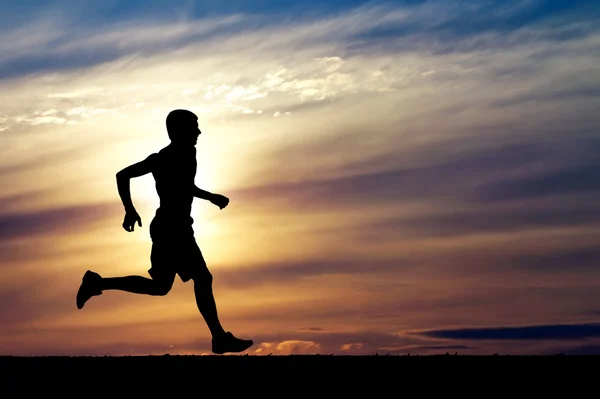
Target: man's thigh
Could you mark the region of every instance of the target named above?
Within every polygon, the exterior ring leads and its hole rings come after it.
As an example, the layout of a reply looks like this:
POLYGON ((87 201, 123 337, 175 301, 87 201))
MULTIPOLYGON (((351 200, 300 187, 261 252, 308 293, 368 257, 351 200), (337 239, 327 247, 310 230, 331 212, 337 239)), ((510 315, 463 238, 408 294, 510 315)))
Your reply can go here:
POLYGON ((151 267, 148 271, 153 280, 166 284, 170 282, 172 284, 177 273, 175 269, 176 261, 173 257, 173 252, 169 250, 169 245, 166 243, 162 243, 153 243, 150 257, 151 263, 151 267))
POLYGON ((184 283, 191 279, 202 281, 212 281, 212 276, 209 271, 206 262, 200 249, 195 240, 186 242, 185 247, 182 251, 182 255, 176 267, 176 272, 184 283))
POLYGON ((152 277, 157 276, 157 277, 174 278, 175 274, 178 274, 184 283, 191 279, 199 279, 204 280, 212 278, 205 261, 204 257, 193 236, 191 237, 179 237, 179 239, 154 242, 152 246, 151 258, 152 266, 149 272, 152 277))

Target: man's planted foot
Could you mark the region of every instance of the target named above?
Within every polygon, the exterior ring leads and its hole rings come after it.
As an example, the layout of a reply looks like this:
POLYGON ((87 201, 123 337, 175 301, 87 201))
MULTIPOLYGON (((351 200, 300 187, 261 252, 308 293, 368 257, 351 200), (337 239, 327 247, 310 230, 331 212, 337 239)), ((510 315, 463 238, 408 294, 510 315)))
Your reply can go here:
POLYGON ((226 332, 223 336, 212 338, 212 352, 216 354, 223 354, 227 352, 242 352, 249 348, 253 345, 253 340, 245 340, 237 338, 230 332, 226 332))
POLYGON ((79 289, 77 293, 76 300, 77 308, 82 309, 85 303, 93 296, 101 295, 102 291, 100 288, 101 281, 102 279, 100 275, 94 272, 88 270, 84 275, 79 289))

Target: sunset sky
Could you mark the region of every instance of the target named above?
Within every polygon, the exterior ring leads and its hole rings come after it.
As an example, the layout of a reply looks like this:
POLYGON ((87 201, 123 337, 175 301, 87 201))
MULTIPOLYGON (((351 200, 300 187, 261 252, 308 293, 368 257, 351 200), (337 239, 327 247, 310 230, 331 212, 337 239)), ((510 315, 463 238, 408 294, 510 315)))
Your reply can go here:
POLYGON ((124 214, 114 174, 169 144, 164 120, 171 109, 184 108, 197 113, 202 134, 197 142, 198 187, 228 196, 232 202, 223 210, 197 198, 192 213, 196 238, 214 277, 214 290, 223 328, 256 343, 247 353, 424 354, 455 352, 466 354, 600 354, 600 6, 597 1, 318 1, 234 0, 205 1, 147 0, 16 0, 0 2, 0 355, 210 354, 210 334, 196 307, 192 284, 177 280, 165 298, 110 291, 91 299, 81 311, 76 308, 75 295, 86 269, 107 277, 149 274, 151 242, 148 229, 158 203, 151 174, 132 181, 132 198, 144 224, 128 234, 121 226, 124 214))

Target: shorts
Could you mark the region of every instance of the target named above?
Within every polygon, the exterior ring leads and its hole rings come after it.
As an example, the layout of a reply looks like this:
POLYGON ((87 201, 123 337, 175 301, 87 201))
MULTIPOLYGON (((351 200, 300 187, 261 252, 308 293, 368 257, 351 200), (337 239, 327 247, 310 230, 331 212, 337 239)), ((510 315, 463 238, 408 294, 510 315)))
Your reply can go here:
POLYGON ((196 242, 193 230, 191 225, 164 223, 155 218, 150 225, 150 235, 152 240, 151 261, 151 268, 147 271, 154 280, 169 279, 174 279, 175 275, 179 275, 180 279, 184 282, 186 282, 193 278, 201 279, 204 278, 209 279, 212 277, 208 269, 200 249, 196 242))

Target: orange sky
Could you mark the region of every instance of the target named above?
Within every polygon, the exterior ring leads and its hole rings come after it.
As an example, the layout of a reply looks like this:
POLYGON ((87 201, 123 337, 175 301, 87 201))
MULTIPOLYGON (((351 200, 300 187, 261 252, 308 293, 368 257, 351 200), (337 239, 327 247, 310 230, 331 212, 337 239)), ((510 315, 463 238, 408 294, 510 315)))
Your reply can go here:
MULTIPOLYGON (((597 243, 600 236, 597 187, 598 98, 583 89, 600 86, 596 50, 600 40, 597 30, 559 43, 547 35, 552 28, 542 24, 502 33, 481 32, 458 37, 452 49, 444 49, 434 31, 386 42, 366 34, 380 24, 439 21, 447 8, 367 7, 333 16, 222 32, 217 30, 248 21, 248 15, 150 24, 137 19, 76 35, 63 21, 36 22, 28 32, 14 31, 29 52, 41 51, 47 37, 66 37, 53 51, 66 65, 23 75, 15 72, 0 81, 0 355, 94 355, 210 353, 210 335, 194 303, 192 286, 178 280, 167 297, 151 297, 111 291, 91 300, 82 311, 75 308, 75 294, 84 272, 90 268, 104 276, 147 275, 151 245, 148 228, 158 201, 150 175, 132 182, 132 197, 144 223, 129 235, 121 227, 123 215, 114 173, 169 144, 164 119, 170 110, 184 107, 199 115, 197 186, 230 197, 230 205, 223 210, 197 199, 192 213, 197 241, 214 276, 214 290, 223 325, 236 335, 257 342, 247 353, 496 353, 547 353, 595 345, 598 333, 566 340, 559 332, 524 340, 505 338, 501 329, 541 325, 553 332, 561 324, 586 323, 596 329, 599 285, 597 243), (67 66, 89 46, 119 51, 112 59, 67 66), (475 333, 458 339, 464 328, 493 328, 501 332, 485 340, 475 333), (433 337, 419 332, 440 329, 433 337)), ((25 50, 8 42, 0 63, 7 65, 25 50)))

